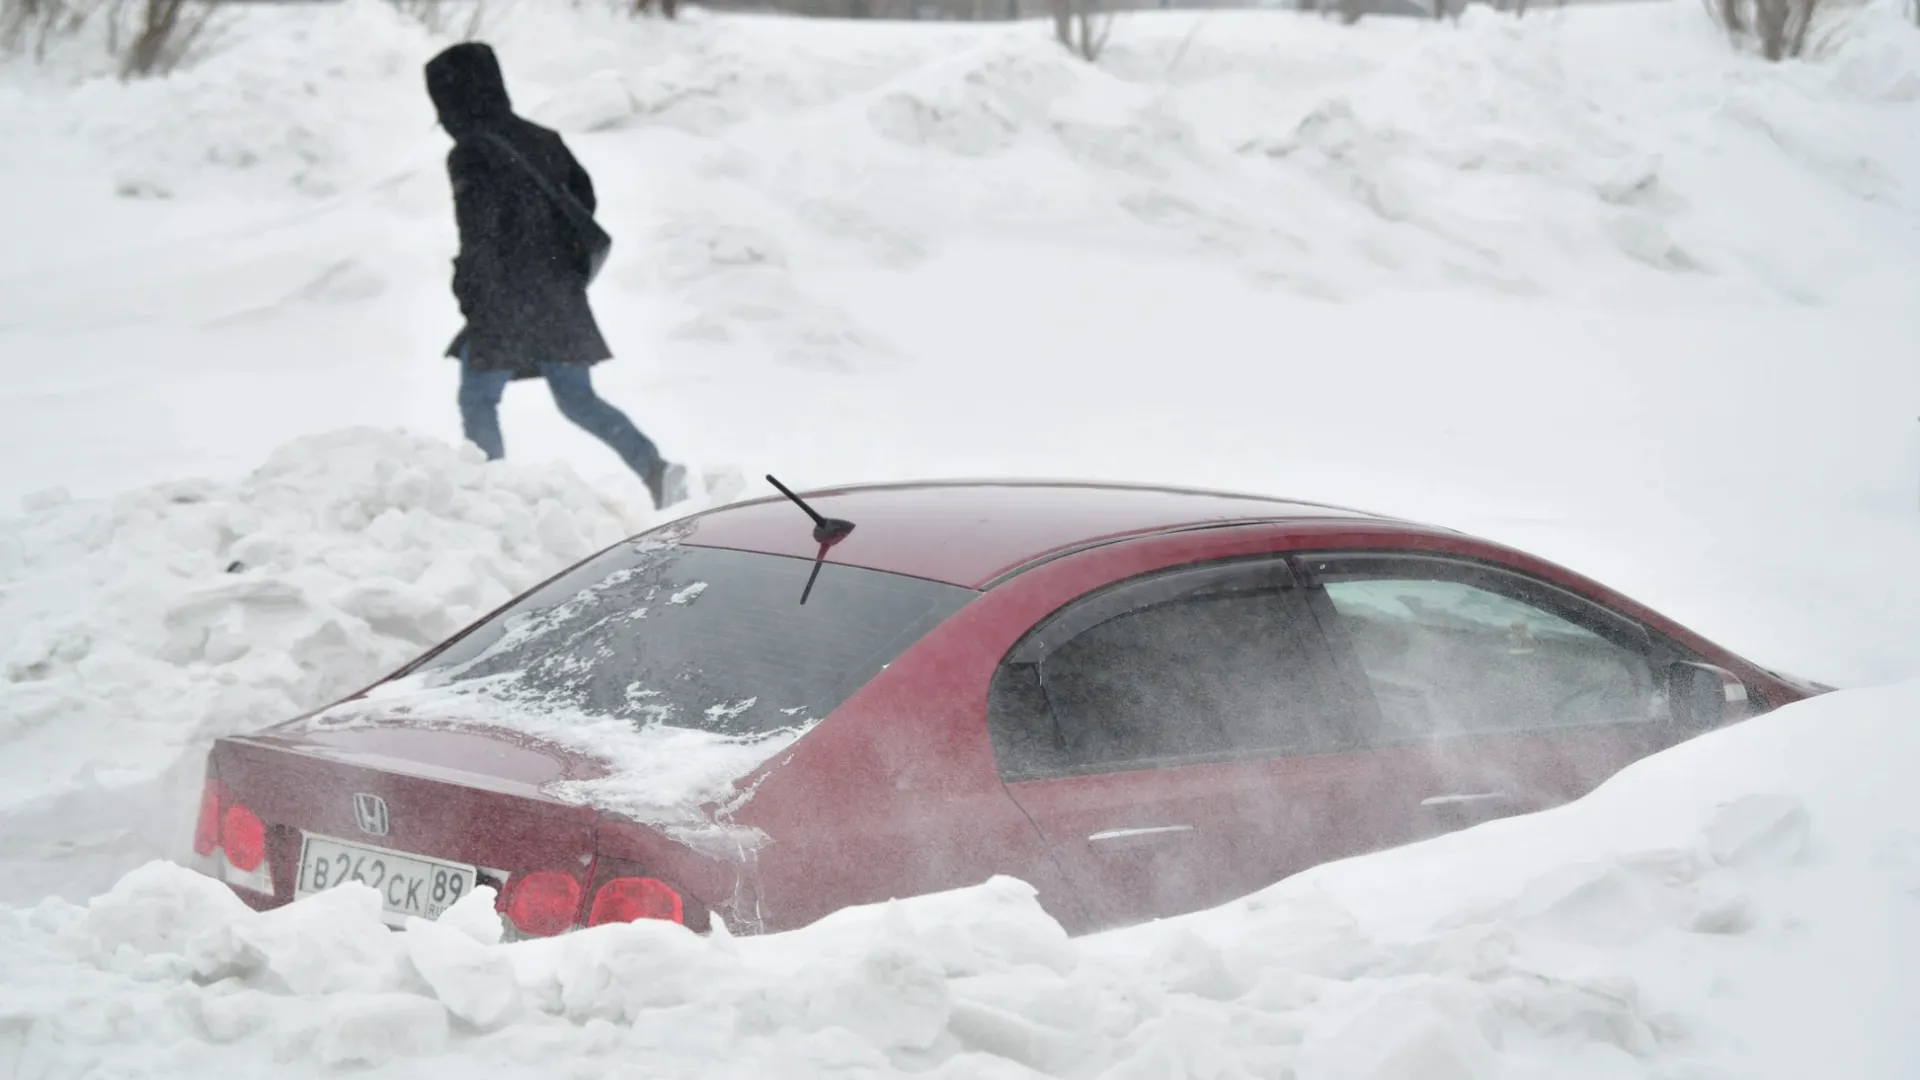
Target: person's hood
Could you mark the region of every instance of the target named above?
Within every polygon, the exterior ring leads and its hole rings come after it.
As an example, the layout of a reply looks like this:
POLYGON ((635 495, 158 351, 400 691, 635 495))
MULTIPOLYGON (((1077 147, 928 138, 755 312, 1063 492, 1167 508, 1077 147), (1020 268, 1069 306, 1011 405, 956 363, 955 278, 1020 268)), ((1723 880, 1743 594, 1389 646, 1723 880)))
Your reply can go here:
POLYGON ((499 62, 490 46, 477 42, 466 42, 449 47, 430 60, 425 69, 428 92, 436 108, 441 126, 457 139, 476 129, 500 122, 513 114, 499 62))

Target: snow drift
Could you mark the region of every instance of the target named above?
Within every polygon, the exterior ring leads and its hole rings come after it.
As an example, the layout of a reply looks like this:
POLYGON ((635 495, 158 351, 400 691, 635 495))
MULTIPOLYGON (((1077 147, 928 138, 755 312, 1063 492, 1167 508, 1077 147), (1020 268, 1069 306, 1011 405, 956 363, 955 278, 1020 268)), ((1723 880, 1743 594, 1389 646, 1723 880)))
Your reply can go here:
MULTIPOLYGON (((763 339, 780 352, 808 336, 857 333, 810 286, 807 271, 877 259, 910 265, 966 229, 1066 231, 1222 257, 1295 293, 1350 298, 1390 285, 1580 299, 1694 296, 1801 301, 1894 299, 1886 270, 1905 263, 1917 199, 1909 183, 1916 148, 1902 118, 1920 95, 1920 50, 1893 3, 1848 12, 1827 30, 1814 62, 1761 69, 1731 48, 1695 5, 1658 3, 1507 18, 1475 6, 1457 27, 1391 19, 1359 29, 1271 10, 1128 17, 1100 66, 1079 63, 1052 42, 1042 24, 849 26, 695 15, 677 24, 627 19, 595 5, 509 4, 487 23, 521 108, 578 140, 583 159, 637 197, 608 200, 611 228, 645 257, 615 256, 614 279, 627 288, 668 288, 704 309, 708 332, 742 329, 724 316, 757 308, 783 325, 763 339)), ((316 215, 354 207, 445 227, 441 147, 420 82, 420 64, 444 43, 380 0, 227 17, 205 60, 162 81, 62 83, 56 74, 15 62, 0 68, 24 103, 0 122, 8 138, 53 148, 29 183, 75 183, 110 204, 165 205, 232 224, 235 205, 298 198, 316 215)))
POLYGON ((9 766, 0 806, 8 898, 31 897, 53 888, 92 890, 112 880, 129 859, 174 854, 191 835, 190 813, 206 746, 221 735, 286 720, 370 683, 538 581, 642 526, 563 467, 484 463, 477 450, 392 431, 351 430, 295 440, 239 483, 182 482, 136 491, 112 500, 75 500, 56 490, 33 496, 23 517, 0 522, 0 756, 9 766))
POLYGON ((249 911, 219 884, 163 862, 143 867, 88 904, 0 910, 0 1059, 21 1076, 321 1075, 341 1066, 373 1067, 379 1076, 551 1076, 557 1066, 597 1074, 627 1066, 650 1076, 1216 1077, 1295 1076, 1305 1080, 1428 1080, 1551 1075, 1569 1080, 1784 1080, 1825 1073, 1859 1078, 1909 1076, 1920 1058, 1909 1007, 1920 988, 1912 957, 1920 953, 1920 685, 1837 693, 1703 737, 1632 767, 1577 804, 1309 872, 1222 909, 1071 941, 1016 880, 839 913, 809 928, 765 938, 701 937, 670 923, 615 925, 509 945, 484 890, 437 921, 388 932, 371 889, 345 887, 264 915, 249 911))

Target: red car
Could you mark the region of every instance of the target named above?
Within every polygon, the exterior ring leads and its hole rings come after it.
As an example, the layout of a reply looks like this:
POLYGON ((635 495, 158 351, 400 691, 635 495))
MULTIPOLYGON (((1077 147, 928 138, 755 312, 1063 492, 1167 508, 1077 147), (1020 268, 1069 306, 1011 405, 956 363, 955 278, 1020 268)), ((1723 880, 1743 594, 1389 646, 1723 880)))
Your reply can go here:
POLYGON ((976 482, 855 487, 727 505, 620 543, 549 580, 344 705, 355 723, 292 722, 213 745, 195 846, 213 872, 259 909, 356 879, 380 891, 390 922, 435 915, 483 883, 523 936, 645 916, 758 933, 797 927, 842 907, 1017 875, 1068 929, 1082 931, 1214 906, 1316 864, 1575 799, 1632 761, 1727 722, 1830 689, 1763 669, 1596 583, 1534 557, 1456 532, 1324 505, 1208 492, 1080 483, 976 482), (708 830, 657 821, 581 791, 620 790, 621 742, 663 734, 639 760, 668 772, 719 746, 739 770, 697 808, 708 830), (439 711, 385 705, 398 685, 438 687, 439 711))

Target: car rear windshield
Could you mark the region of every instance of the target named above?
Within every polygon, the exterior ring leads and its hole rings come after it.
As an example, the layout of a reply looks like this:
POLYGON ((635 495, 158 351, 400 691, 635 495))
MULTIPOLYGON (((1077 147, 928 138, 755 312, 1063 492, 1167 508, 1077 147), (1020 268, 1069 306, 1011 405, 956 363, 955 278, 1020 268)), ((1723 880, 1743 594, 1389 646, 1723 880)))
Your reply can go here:
POLYGON ((821 720, 976 593, 953 585, 830 563, 823 564, 804 605, 800 601, 815 564, 800 558, 639 540, 619 545, 528 594, 413 670, 439 684, 481 690, 526 707, 572 710, 732 735, 764 734, 821 720))

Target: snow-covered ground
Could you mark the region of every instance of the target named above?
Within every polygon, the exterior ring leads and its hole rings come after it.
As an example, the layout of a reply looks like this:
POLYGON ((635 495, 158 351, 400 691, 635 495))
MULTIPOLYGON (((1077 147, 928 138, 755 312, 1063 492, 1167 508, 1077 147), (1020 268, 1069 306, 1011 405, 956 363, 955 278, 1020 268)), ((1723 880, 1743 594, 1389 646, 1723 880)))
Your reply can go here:
MULTIPOLYGON (((700 941, 661 927, 612 928, 558 943, 483 947, 485 918, 384 936, 350 893, 258 918, 165 864, 186 844, 206 741, 287 717, 360 685, 582 553, 648 524, 638 484, 528 386, 508 395, 509 464, 486 466, 454 445, 450 203, 419 65, 443 44, 378 0, 242 10, 215 27, 208 58, 162 82, 78 79, 101 62, 97 42, 56 43, 47 65, 0 61, 0 506, 0 664, 0 1076, 193 1075, 388 1061, 372 1074, 791 1075, 933 1068, 946 1075, 1393 1077, 1914 1075, 1920 1063, 1889 1010, 1914 1000, 1916 845, 1910 801, 1920 690, 1856 690, 1666 754, 1573 808, 1322 871, 1223 912, 1068 944, 1012 882, 843 917, 777 940, 700 941)), ((616 250, 594 299, 618 356, 595 380, 724 497, 767 470, 792 483, 971 474, 1065 475, 1197 483, 1356 504, 1494 535, 1596 575, 1762 662, 1849 687, 1920 677, 1920 78, 1920 36, 1891 9, 1849 11, 1805 62, 1770 67, 1731 51, 1692 0, 1431 23, 1384 20, 1351 28, 1273 11, 1126 17, 1099 67, 1072 62, 1041 26, 856 25, 703 15, 637 23, 555 3, 506 6, 489 29, 521 107, 562 130, 595 176, 616 250)))
POLYGON ((389 932, 372 888, 346 887, 265 915, 251 912, 222 885, 167 862, 145 865, 84 906, 58 901, 0 912, 0 1068, 19 1078, 369 1075, 383 1077, 780 1077, 922 1075, 950 1078, 1473 1080, 1549 1076, 1566 1080, 1796 1080, 1809 1076, 1904 1079, 1920 1069, 1913 1005, 1920 997, 1920 734, 1920 684, 1841 692, 1698 740, 1629 768, 1582 802, 1307 873, 1215 911, 1071 941, 1015 880, 839 913, 803 930, 765 938, 701 937, 671 923, 614 924, 558 938, 507 945, 485 889, 439 919, 389 932))

